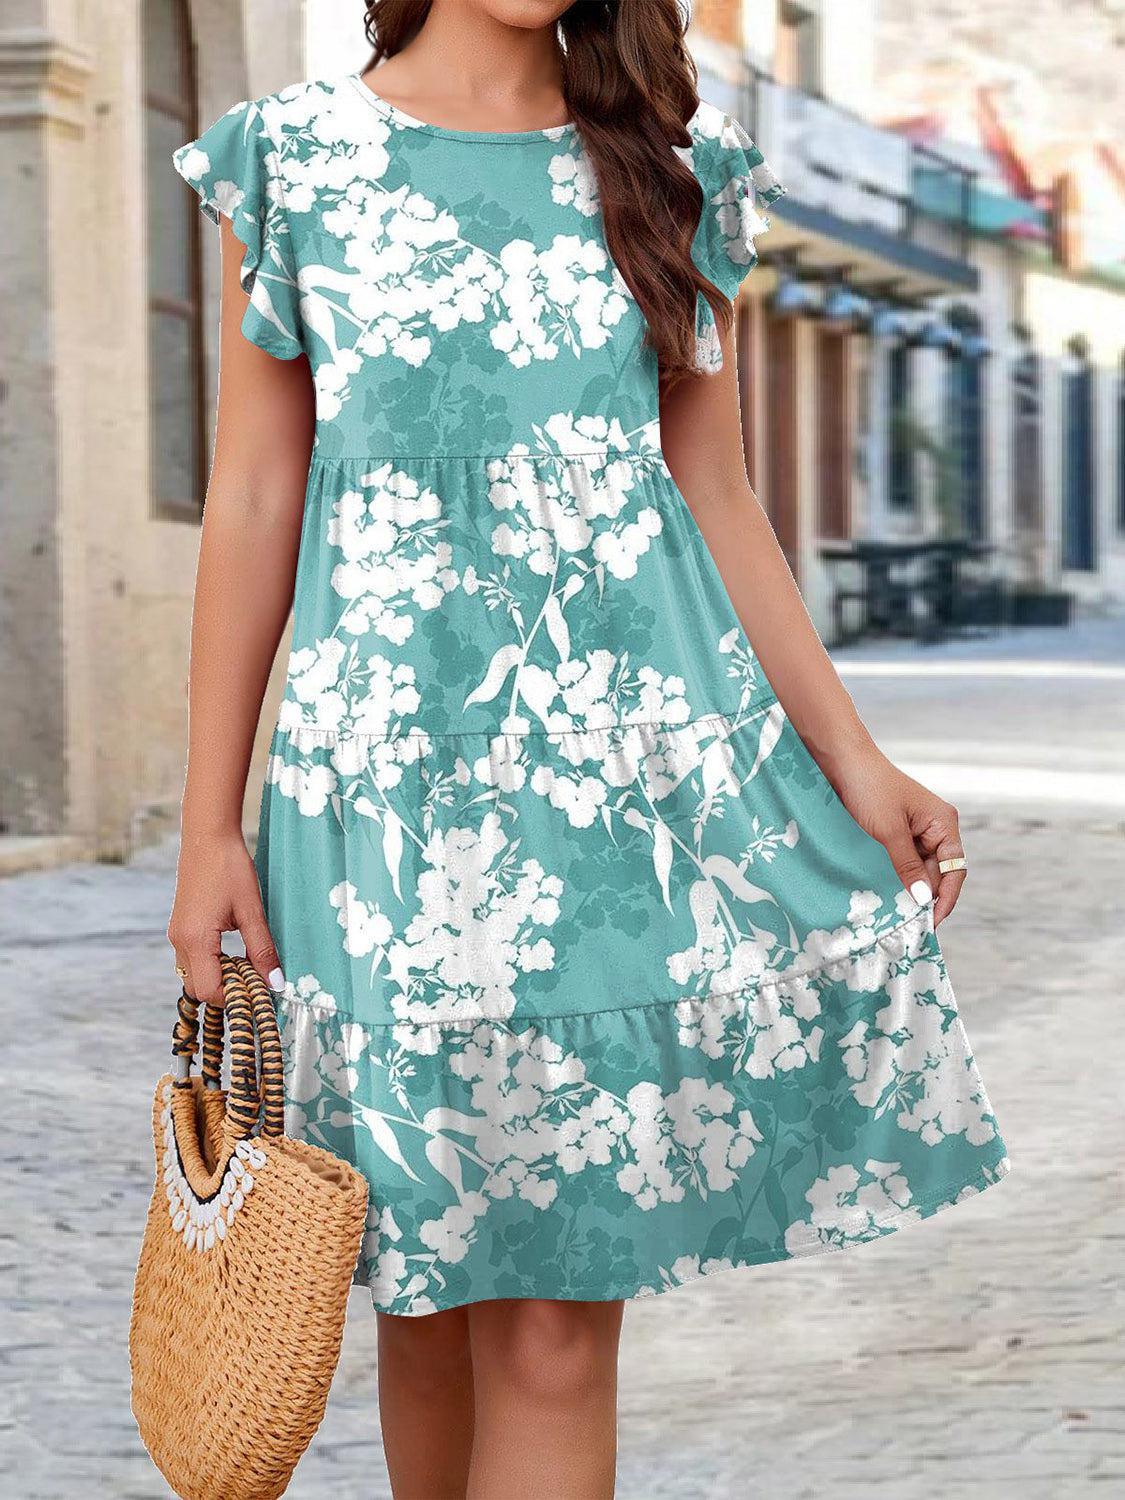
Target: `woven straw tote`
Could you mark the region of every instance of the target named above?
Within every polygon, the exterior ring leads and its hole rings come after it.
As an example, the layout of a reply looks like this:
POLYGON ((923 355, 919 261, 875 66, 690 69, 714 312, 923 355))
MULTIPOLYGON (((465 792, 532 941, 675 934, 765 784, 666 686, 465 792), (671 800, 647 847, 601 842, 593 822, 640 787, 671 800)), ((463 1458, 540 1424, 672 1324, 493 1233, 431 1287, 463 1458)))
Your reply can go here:
POLYGON ((366 1220, 367 1185, 356 1169, 323 1149, 283 1136, 281 1045, 269 991, 246 959, 222 958, 225 1006, 204 1009, 202 1079, 189 1076, 198 1038, 198 1005, 184 994, 173 1039, 174 1071, 157 1084, 153 1115, 156 1179, 137 1270, 130 1335, 133 1410, 145 1445, 174 1492, 186 1500, 272 1500, 285 1491, 294 1467, 321 1421, 339 1353, 348 1293, 366 1220), (229 1022, 231 1063, 230 1093, 219 1088, 225 1016, 229 1022))

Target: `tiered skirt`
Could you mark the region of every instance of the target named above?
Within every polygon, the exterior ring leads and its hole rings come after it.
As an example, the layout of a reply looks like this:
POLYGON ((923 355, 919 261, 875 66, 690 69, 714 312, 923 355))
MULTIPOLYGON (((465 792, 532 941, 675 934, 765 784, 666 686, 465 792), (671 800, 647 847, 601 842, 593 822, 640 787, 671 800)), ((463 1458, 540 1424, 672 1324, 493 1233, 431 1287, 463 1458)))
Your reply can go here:
POLYGON ((330 732, 277 732, 258 860, 289 982, 280 1006, 287 1060, 287 1129, 353 1160, 372 1184, 370 1224, 358 1272, 380 1310, 415 1315, 496 1297, 617 1299, 658 1292, 720 1269, 836 1249, 878 1237, 977 1192, 1007 1172, 1005 1152, 956 1007, 929 911, 902 889, 884 851, 852 821, 774 701, 758 701, 744 714, 712 714, 676 727, 644 725, 567 734, 412 734, 339 743, 330 732))

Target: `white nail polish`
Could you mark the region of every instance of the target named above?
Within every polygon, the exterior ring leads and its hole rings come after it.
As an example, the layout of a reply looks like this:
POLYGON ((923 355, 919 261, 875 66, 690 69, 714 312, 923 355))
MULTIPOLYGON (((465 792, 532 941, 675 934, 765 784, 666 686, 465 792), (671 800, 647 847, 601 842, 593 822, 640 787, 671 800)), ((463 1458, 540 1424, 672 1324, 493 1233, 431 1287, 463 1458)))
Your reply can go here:
POLYGON ((275 967, 268 975, 268 982, 271 988, 275 991, 282 991, 285 987, 285 977, 283 972, 279 967, 275 967))
POLYGON ((932 899, 932 890, 926 881, 919 879, 910 886, 910 894, 918 904, 924 906, 929 904, 932 899))

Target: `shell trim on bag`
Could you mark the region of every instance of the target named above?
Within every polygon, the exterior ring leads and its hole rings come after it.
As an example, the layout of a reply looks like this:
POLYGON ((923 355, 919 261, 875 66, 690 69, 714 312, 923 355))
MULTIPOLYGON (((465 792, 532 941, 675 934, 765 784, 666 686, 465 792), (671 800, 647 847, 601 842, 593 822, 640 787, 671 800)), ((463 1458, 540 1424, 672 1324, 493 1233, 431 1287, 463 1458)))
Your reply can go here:
POLYGON ((231 1152, 219 1185, 211 1195, 199 1197, 188 1182, 176 1137, 171 1105, 174 1086, 169 1082, 162 1090, 163 1107, 160 1116, 164 1148, 161 1161, 162 1177, 172 1228, 187 1250, 205 1253, 222 1245, 255 1185, 255 1176, 268 1166, 267 1150, 254 1138, 240 1139, 231 1152))

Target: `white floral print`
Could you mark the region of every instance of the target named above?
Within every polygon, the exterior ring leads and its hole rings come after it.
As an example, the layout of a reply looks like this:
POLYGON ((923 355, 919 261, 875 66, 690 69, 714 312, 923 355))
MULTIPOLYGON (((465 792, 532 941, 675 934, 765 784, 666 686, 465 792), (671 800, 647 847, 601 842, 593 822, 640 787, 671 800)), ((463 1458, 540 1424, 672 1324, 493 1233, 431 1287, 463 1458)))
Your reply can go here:
POLYGON ((851 1165, 835 1167, 812 1184, 805 1196, 810 1208, 809 1219, 794 1223, 786 1230, 786 1248, 793 1254, 805 1253, 814 1240, 820 1247, 837 1248, 870 1238, 895 1219, 901 1224, 909 1215, 911 1195, 907 1180, 900 1171, 900 1164, 869 1160, 860 1169, 851 1165))
POLYGON ((458 1019, 483 1015, 506 1018, 515 1005, 514 985, 518 974, 551 967, 555 951, 542 930, 557 921, 561 883, 534 860, 520 860, 504 832, 498 814, 490 813, 483 819, 479 833, 465 827, 433 832, 421 854, 427 867, 417 880, 418 910, 400 938, 389 945, 387 969, 398 989, 391 1003, 401 1020, 458 1019))
POLYGON ((890 988, 891 1002, 876 1013, 872 1022, 859 1020, 839 1042, 856 1101, 879 1116, 891 1111, 901 1129, 918 1132, 923 1141, 934 1146, 951 1133, 963 1132, 973 1144, 985 1144, 996 1136, 988 1104, 974 1071, 963 1066, 964 1048, 959 1019, 949 1002, 944 974, 933 960, 920 960, 890 988))
POLYGON ((599 210, 596 181, 592 166, 587 156, 581 149, 575 148, 558 153, 551 158, 548 169, 552 183, 552 197, 557 204, 573 206, 581 215, 592 218, 599 210))
POLYGON ((340 619, 340 630, 355 637, 369 631, 401 645, 414 630, 412 611, 440 608, 444 595, 457 586, 457 574, 451 569, 452 547, 441 537, 445 526, 440 499, 405 472, 394 471, 390 462, 361 478, 366 492, 348 491, 335 502, 327 531, 328 544, 343 555, 331 573, 331 586, 348 604, 340 619))
POLYGON ((619 578, 635 578, 638 560, 663 528, 659 512, 650 505, 627 510, 630 494, 648 473, 665 469, 648 425, 635 435, 627 435, 618 423, 599 417, 575 417, 573 413, 557 413, 536 431, 537 452, 523 445, 489 466, 489 499, 494 508, 509 517, 492 532, 492 546, 496 555, 524 559, 532 571, 546 577, 557 570, 561 555, 590 551, 595 562, 619 578))
POLYGON ((633 1118, 628 1137, 635 1158, 617 1173, 618 1186, 636 1199, 639 1208, 651 1209, 661 1202, 679 1202, 690 1188, 699 1194, 727 1189, 733 1184, 735 1171, 746 1163, 761 1137, 748 1110, 740 1111, 735 1119, 728 1118, 736 1101, 726 1088, 695 1078, 686 1078, 674 1093, 663 1096, 656 1085, 643 1082, 630 1091, 627 1101, 633 1118))

